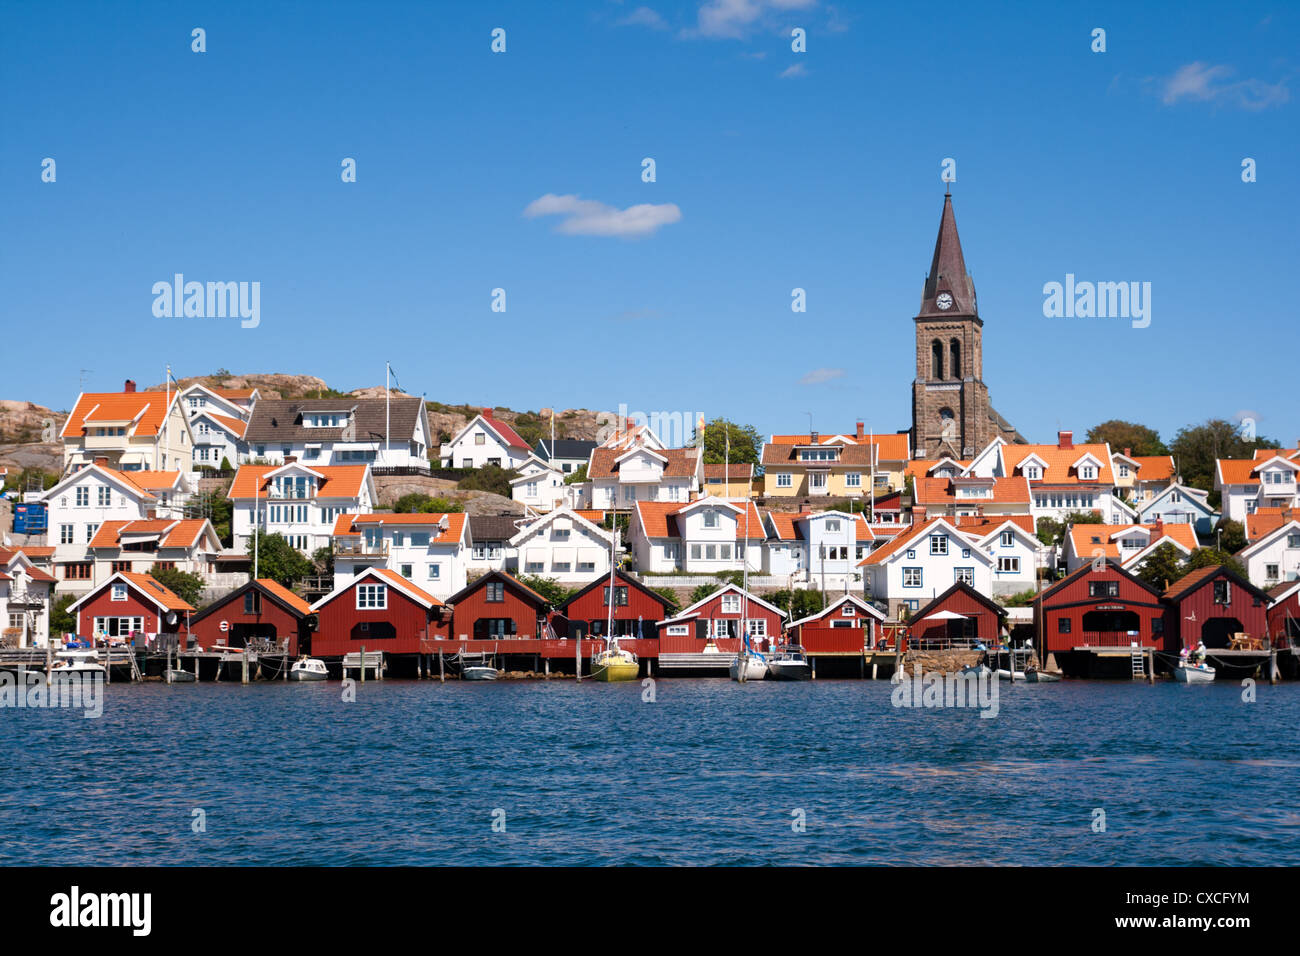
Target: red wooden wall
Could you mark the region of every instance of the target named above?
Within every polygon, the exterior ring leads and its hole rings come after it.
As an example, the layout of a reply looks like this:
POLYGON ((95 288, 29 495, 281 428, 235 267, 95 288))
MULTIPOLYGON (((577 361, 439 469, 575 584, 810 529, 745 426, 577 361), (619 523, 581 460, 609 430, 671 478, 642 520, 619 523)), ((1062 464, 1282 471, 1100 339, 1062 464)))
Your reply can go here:
POLYGON ((391 585, 387 589, 387 609, 357 609, 356 604, 356 587, 358 583, 386 583, 368 575, 358 580, 318 609, 319 625, 311 640, 312 654, 318 656, 337 656, 358 651, 364 646, 367 652, 380 651, 395 654, 410 654, 427 652, 426 642, 439 636, 439 608, 427 609, 391 585))
POLYGON ((1213 582, 1223 578, 1211 576, 1169 602, 1165 617, 1165 627, 1171 641, 1165 650, 1178 651, 1184 646, 1195 646, 1198 640, 1203 640, 1208 649, 1227 647, 1226 633, 1239 630, 1251 637, 1261 638, 1267 634, 1267 603, 1233 579, 1229 579, 1229 603, 1215 604, 1213 582), (1234 622, 1241 623, 1239 629, 1234 622))
POLYGON ((112 586, 104 586, 98 594, 79 608, 77 612, 77 636, 88 639, 94 635, 94 617, 143 617, 143 632, 150 633, 187 635, 186 612, 176 611, 178 618, 176 625, 169 625, 160 615, 158 606, 149 601, 143 600, 134 587, 127 586, 127 600, 114 602, 111 598, 112 586))
MULTIPOLYGON (((925 609, 928 616, 945 610, 965 616, 975 621, 975 637, 989 646, 996 644, 1000 636, 1000 617, 995 611, 968 592, 957 590, 925 609)), ((950 630, 948 620, 918 620, 908 627, 908 641, 941 641, 951 635, 960 637, 966 633, 960 628, 965 626, 963 621, 950 622, 955 626, 950 630)))
POLYGON ((216 644, 229 644, 235 624, 274 625, 277 639, 289 638, 289 654, 295 656, 300 653, 299 638, 301 618, 270 597, 266 592, 256 591, 260 596, 260 613, 245 614, 244 592, 236 591, 203 609, 204 617, 191 622, 191 632, 204 650, 210 649, 216 644), (230 630, 222 632, 219 625, 224 621, 230 626, 230 630))
POLYGON ((544 614, 544 603, 510 582, 505 581, 504 600, 500 602, 487 601, 487 583, 491 580, 506 580, 492 575, 485 575, 466 592, 462 592, 454 601, 454 619, 449 634, 452 639, 477 639, 475 622, 481 619, 508 619, 514 621, 514 634, 507 633, 506 638, 535 639, 542 636, 538 631, 538 618, 544 614))
MULTIPOLYGON (((1166 609, 1156 592, 1108 564, 1103 570, 1090 569, 1077 577, 1065 582, 1039 601, 1035 608, 1035 645, 1041 640, 1045 653, 1058 653, 1084 646, 1126 647, 1136 640, 1141 646, 1166 649, 1168 635, 1160 633, 1166 609), (1088 630, 1084 626, 1084 616, 1093 612, 1104 614, 1111 622, 1132 623, 1130 614, 1136 616, 1136 637, 1127 633, 1128 628, 1088 630), (1118 596, 1090 596, 1090 582, 1118 582, 1118 596), (1069 633, 1061 633, 1061 620, 1069 620, 1069 633)), ((1098 623, 1094 617, 1089 623, 1098 623)))
MULTIPOLYGON (((635 636, 653 639, 656 635, 655 624, 666 617, 665 602, 656 595, 648 594, 621 574, 616 572, 615 587, 627 587, 628 603, 625 607, 615 604, 614 617, 616 622, 629 622, 633 631, 639 618, 643 623, 642 633, 635 636)), ((610 583, 608 577, 604 577, 598 585, 573 599, 564 608, 564 617, 559 619, 567 624, 566 636, 574 636, 580 625, 584 637, 593 633, 593 622, 597 622, 602 633, 607 623, 609 609, 604 600, 604 592, 610 583)))

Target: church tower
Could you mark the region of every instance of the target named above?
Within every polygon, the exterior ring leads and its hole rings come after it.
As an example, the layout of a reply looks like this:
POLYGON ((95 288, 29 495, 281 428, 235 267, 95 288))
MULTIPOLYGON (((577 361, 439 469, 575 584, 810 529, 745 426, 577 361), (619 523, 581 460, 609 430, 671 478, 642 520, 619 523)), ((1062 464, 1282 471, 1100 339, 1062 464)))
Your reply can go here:
POLYGON ((970 459, 999 434, 1009 442, 1025 441, 992 407, 982 375, 982 320, 979 316, 973 278, 967 273, 949 191, 945 194, 940 226, 929 273, 925 281, 919 313, 914 319, 916 335, 916 371, 912 389, 912 443, 913 457, 970 459))

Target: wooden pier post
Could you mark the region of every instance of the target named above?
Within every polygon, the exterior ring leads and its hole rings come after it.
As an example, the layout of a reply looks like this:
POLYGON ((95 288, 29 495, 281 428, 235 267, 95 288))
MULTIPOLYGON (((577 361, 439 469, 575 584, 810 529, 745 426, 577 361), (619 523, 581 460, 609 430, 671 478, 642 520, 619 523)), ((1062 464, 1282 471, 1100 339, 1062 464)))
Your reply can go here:
MULTIPOLYGON (((52 684, 52 646, 47 638, 45 649, 46 650, 45 675, 47 687, 52 684)), ((25 688, 26 684, 25 677, 25 671, 20 670, 20 677, 21 679, 20 686, 25 688)))
POLYGON ((1280 672, 1277 660, 1277 652, 1275 649, 1270 651, 1269 658, 1269 680, 1271 684, 1277 684, 1280 679, 1280 672))
POLYGON ((194 660, 194 674, 196 684, 199 680, 199 665, 200 659, 198 653, 196 649, 194 660))
POLYGON ((577 682, 581 682, 582 678, 581 638, 577 637, 575 645, 575 674, 577 682))
POLYGON ((811 680, 816 680, 816 656, 809 656, 810 670, 811 680))
POLYGON ((249 655, 247 643, 243 650, 241 666, 241 683, 245 684, 249 683, 249 655))
POLYGON ((106 647, 105 666, 105 683, 111 683, 112 655, 111 647, 106 647))
POLYGON ((440 682, 445 683, 445 674, 444 655, 442 650, 440 649, 438 653, 439 669, 439 678, 440 682))
POLYGON ((1146 664, 1147 680, 1148 684, 1154 684, 1154 647, 1145 654, 1147 659, 1146 664))
POLYGON ((363 644, 360 649, 359 664, 360 662, 360 682, 364 684, 366 679, 365 672, 366 672, 365 665, 365 647, 363 644))
POLYGON ((546 677, 549 677, 550 673, 549 658, 544 660, 544 672, 546 677))

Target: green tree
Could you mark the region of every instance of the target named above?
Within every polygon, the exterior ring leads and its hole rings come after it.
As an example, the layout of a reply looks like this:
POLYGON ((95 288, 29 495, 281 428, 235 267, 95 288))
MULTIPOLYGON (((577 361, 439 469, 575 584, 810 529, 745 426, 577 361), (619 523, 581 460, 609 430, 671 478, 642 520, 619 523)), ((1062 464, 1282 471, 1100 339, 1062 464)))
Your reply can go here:
POLYGON ((152 577, 179 597, 197 609, 200 605, 201 595, 205 585, 203 578, 198 575, 185 572, 175 568, 168 568, 154 565, 149 572, 152 577))
POLYGON ((223 546, 229 548, 233 544, 232 523, 234 504, 223 492, 214 490, 201 493, 198 497, 200 508, 199 514, 206 514, 211 522, 215 531, 223 546))
MULTIPOLYGON (((753 425, 741 425, 720 417, 707 423, 704 432, 704 464, 722 464, 728 461, 734 464, 759 464, 759 455, 763 440, 753 425), (730 440, 728 453, 728 435, 730 440)), ((697 430, 694 434, 694 441, 698 443, 699 436, 697 430)))
POLYGON ((668 587, 660 586, 650 588, 653 592, 661 597, 667 602, 666 613, 670 615, 675 614, 680 608, 680 604, 674 590, 668 587))
POLYGON ((393 505, 393 511, 397 513, 458 513, 463 511, 463 505, 459 502, 440 496, 431 496, 418 492, 413 492, 401 496, 393 505))
POLYGON ((1228 554, 1235 554, 1245 547, 1247 543, 1244 527, 1242 523, 1223 517, 1216 527, 1218 534, 1218 547, 1228 554))
POLYGON ((577 589, 569 588, 564 586, 552 578, 535 575, 520 575, 517 579, 523 584, 540 594, 554 607, 561 606, 577 593, 577 589))
POLYGON ((1060 520, 1047 516, 1036 519, 1036 535, 1043 544, 1050 547, 1059 544, 1063 540, 1066 527, 1060 520))
POLYGON ((1112 452, 1122 453, 1125 448, 1130 448, 1132 456, 1155 456, 1168 454, 1169 450, 1161 440, 1156 430, 1140 424, 1118 419, 1112 419, 1093 426, 1087 433, 1086 438, 1087 443, 1098 443, 1109 442, 1112 452))
POLYGON ((1032 605, 1038 592, 1033 589, 1028 590, 1011 595, 1003 599, 1002 603, 1007 607, 1027 607, 1032 605))
POLYGON ((1225 420, 1211 419, 1202 424, 1185 427, 1179 430, 1170 446, 1179 473, 1184 483, 1192 487, 1211 492, 1209 504, 1218 505, 1218 493, 1213 491, 1216 459, 1252 459, 1257 448, 1278 448, 1278 442, 1262 437, 1250 440, 1243 436, 1241 428, 1225 420))
POLYGON ((280 533, 258 534, 251 554, 256 560, 257 573, 259 577, 270 578, 287 588, 312 573, 313 568, 312 563, 288 542, 280 533))
POLYGON ((705 583, 695 587, 690 594, 688 601, 688 606, 699 602, 706 599, 720 589, 723 585, 719 584, 705 583))
POLYGON ((512 490, 509 482, 518 475, 517 471, 504 469, 496 465, 488 464, 474 470, 459 481, 457 488, 463 490, 478 490, 493 493, 510 499, 512 490))
POLYGON ((820 590, 811 589, 783 589, 763 595, 763 599, 789 614, 788 621, 798 620, 821 611, 824 606, 820 590))
POLYGON ((51 636, 66 634, 75 634, 77 630, 75 614, 69 613, 68 608, 76 599, 76 595, 67 594, 57 597, 52 607, 49 625, 51 636))
POLYGON ((564 484, 575 484, 587 481, 587 465, 584 463, 564 478, 564 484))
POLYGON ((1136 573, 1137 577, 1162 592, 1186 574, 1188 569, 1180 551, 1171 544, 1164 544, 1157 547, 1145 560, 1136 573))
POLYGON ((1248 579, 1244 566, 1227 551, 1214 548, 1203 547, 1197 549, 1186 559, 1185 566, 1187 572, 1210 566, 1226 566, 1231 570, 1244 579, 1248 579))

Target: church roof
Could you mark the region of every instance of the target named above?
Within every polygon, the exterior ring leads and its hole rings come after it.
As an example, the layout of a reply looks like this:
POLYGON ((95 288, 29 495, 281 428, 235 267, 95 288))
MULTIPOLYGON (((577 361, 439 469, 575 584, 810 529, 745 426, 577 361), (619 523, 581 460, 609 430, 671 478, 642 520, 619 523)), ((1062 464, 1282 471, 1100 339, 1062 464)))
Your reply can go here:
POLYGON ((978 316, 973 280, 967 273, 951 201, 951 193, 946 193, 941 220, 929 274, 924 286, 921 307, 918 316, 978 316), (943 290, 952 293, 954 303, 949 309, 941 310, 936 304, 936 298, 943 290))

